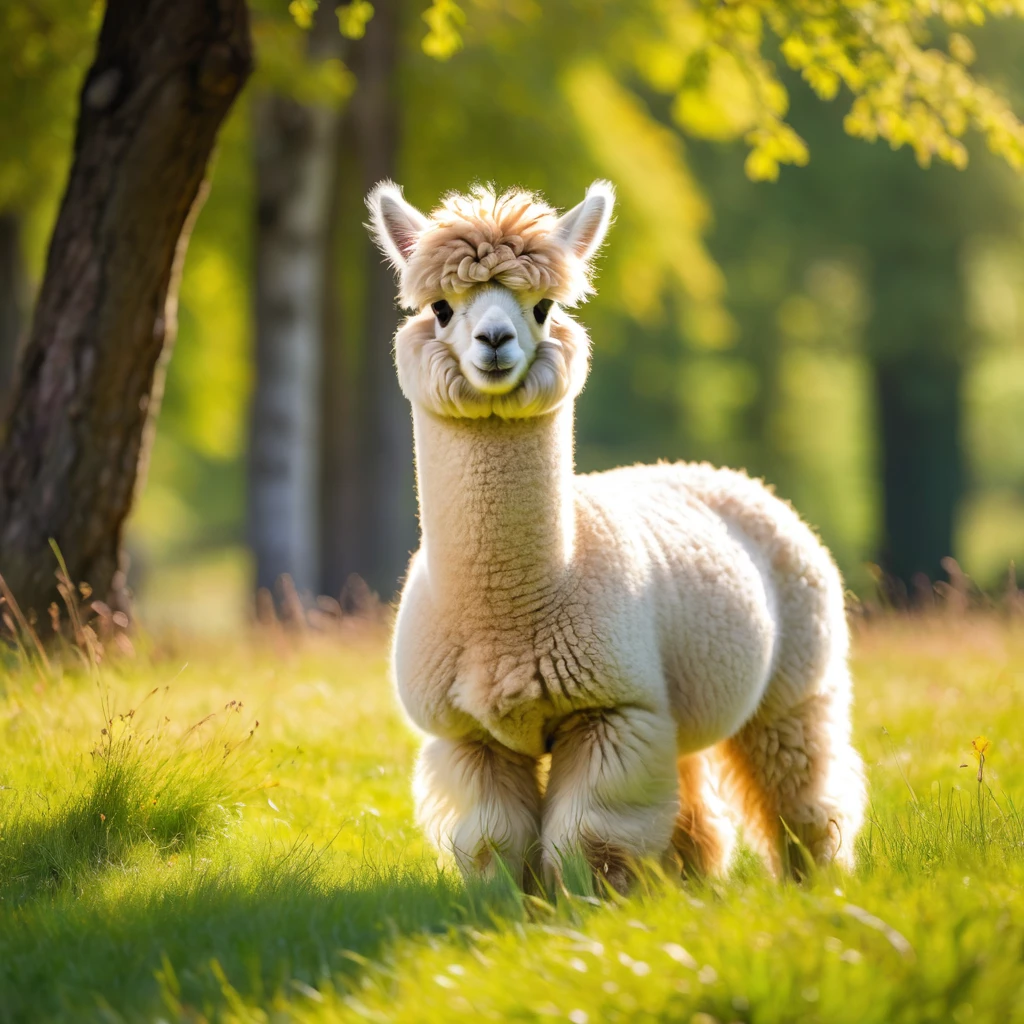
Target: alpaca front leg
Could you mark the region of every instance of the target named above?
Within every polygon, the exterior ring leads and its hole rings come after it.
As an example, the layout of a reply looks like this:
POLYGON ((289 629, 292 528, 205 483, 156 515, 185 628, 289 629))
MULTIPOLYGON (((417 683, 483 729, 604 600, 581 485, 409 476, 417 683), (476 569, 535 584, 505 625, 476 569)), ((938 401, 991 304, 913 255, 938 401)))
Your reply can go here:
POLYGON ((540 836, 540 800, 536 760, 489 741, 456 741, 431 737, 421 750, 413 780, 417 822, 441 852, 453 855, 463 875, 493 876, 497 869, 496 855, 500 857, 518 882, 522 883, 526 858, 540 836))
POLYGON ((551 767, 543 812, 542 839, 545 874, 549 882, 560 876, 563 858, 583 854, 597 875, 604 878, 618 891, 625 891, 632 877, 632 865, 641 857, 663 858, 669 847, 678 807, 678 782, 675 759, 675 727, 668 711, 659 712, 633 707, 578 712, 562 723, 554 738, 551 767))

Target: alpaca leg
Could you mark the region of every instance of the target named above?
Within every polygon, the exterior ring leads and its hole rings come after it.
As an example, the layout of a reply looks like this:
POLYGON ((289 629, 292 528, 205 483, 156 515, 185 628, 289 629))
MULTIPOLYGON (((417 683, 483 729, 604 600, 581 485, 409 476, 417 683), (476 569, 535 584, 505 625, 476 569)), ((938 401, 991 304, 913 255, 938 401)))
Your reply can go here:
POLYGON ((742 812, 747 837, 760 849, 777 875, 802 876, 808 854, 818 866, 835 862, 849 868, 853 865, 855 838, 863 820, 865 799, 862 761, 851 744, 847 697, 829 691, 812 696, 767 722, 756 718, 721 746, 724 788, 742 812))
POLYGON ((631 865, 638 858, 649 856, 661 858, 669 847, 678 806, 678 782, 675 766, 675 727, 668 714, 630 707, 576 713, 562 723, 555 736, 543 814, 542 839, 545 873, 549 881, 559 876, 563 857, 582 853, 595 871, 619 891, 626 889, 632 876, 631 865))
POLYGON ((492 742, 459 741, 431 737, 421 751, 413 781, 417 822, 441 851, 453 855, 463 874, 492 876, 497 871, 496 854, 500 857, 518 882, 522 883, 526 860, 540 836, 540 799, 536 761, 492 742))
POLYGON ((684 874, 697 876, 722 875, 727 871, 735 848, 735 829, 724 802, 717 791, 709 755, 704 753, 681 756, 677 764, 680 788, 678 813, 672 840, 673 847, 681 862, 684 874))

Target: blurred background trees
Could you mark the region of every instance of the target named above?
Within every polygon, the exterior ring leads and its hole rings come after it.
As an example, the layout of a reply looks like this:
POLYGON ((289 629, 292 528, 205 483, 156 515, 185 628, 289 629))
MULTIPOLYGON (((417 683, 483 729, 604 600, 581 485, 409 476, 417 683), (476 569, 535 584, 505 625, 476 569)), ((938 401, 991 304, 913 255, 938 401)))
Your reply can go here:
MULTIPOLYGON (((541 189, 556 206, 573 205, 592 177, 609 176, 619 188, 618 219, 599 273, 599 295, 579 313, 595 340, 594 370, 579 407, 578 463, 583 471, 641 459, 707 458, 763 474, 820 529, 855 589, 871 585, 871 562, 893 573, 897 595, 914 591, 916 577, 936 578, 950 553, 985 585, 995 585, 1024 547, 1024 270, 1020 179, 1007 168, 1022 144, 993 94, 968 90, 960 112, 943 105, 942 88, 961 89, 964 67, 1017 102, 1020 30, 1007 24, 971 32, 979 56, 957 32, 938 31, 935 51, 912 49, 900 31, 884 32, 873 55, 844 42, 849 68, 821 49, 827 40, 854 38, 839 4, 817 35, 783 8, 765 7, 767 21, 796 19, 779 52, 739 4, 705 10, 658 2, 465 4, 387 1, 342 4, 251 2, 258 73, 222 131, 211 193, 192 240, 180 297, 180 328, 146 486, 130 523, 131 580, 152 616, 188 614, 205 626, 239 615, 252 586, 288 570, 303 588, 358 604, 362 581, 390 597, 416 540, 409 420, 391 365, 390 338, 398 318, 393 281, 365 237, 362 196, 379 177, 393 176, 421 208, 477 179, 541 189), (958 119, 982 130, 964 138, 972 160, 966 170, 917 166, 935 156, 962 165, 958 119), (844 133, 852 90, 857 98, 846 129, 907 143, 897 151, 844 133), (901 59, 906 117, 890 92, 901 59)), ((16 259, 0 251, 0 390, 16 309, 27 306, 67 164, 75 99, 102 11, 66 0, 19 3, 0 16, 19 20, 0 40, 7 66, 0 98, 0 225, 14 223, 16 259)))

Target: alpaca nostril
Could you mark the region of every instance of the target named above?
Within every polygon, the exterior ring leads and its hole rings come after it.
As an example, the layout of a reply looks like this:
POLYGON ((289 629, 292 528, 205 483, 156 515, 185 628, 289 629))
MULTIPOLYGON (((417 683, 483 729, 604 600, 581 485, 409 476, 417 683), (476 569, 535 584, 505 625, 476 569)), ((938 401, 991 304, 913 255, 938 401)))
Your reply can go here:
POLYGON ((516 335, 503 327, 498 327, 491 330, 482 330, 474 335, 475 340, 479 341, 487 345, 496 350, 501 347, 504 343, 514 340, 516 335))

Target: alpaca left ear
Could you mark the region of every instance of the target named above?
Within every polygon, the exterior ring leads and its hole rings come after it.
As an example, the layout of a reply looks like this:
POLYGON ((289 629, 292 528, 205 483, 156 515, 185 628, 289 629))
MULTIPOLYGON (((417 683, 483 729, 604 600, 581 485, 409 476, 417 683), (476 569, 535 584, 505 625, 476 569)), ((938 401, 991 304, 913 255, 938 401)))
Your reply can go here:
POLYGON ((589 260, 601 245, 609 227, 615 200, 614 188, 609 181, 597 180, 590 186, 583 201, 559 219, 555 230, 556 236, 579 258, 584 261, 589 260))
POLYGON ((420 211, 404 200, 400 186, 391 181, 385 180, 377 184, 367 196, 366 203, 371 215, 371 224, 367 225, 377 244, 399 272, 404 268, 418 240, 420 234, 429 227, 429 221, 420 211))

